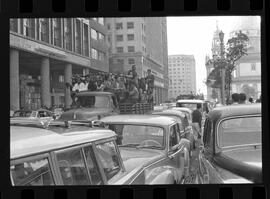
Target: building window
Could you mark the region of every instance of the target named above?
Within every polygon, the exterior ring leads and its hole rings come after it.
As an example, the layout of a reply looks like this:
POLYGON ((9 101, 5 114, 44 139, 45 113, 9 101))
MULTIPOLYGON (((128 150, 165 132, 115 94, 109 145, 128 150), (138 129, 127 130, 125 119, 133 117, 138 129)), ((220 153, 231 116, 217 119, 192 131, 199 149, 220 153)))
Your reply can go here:
POLYGON ((81 40, 82 42, 81 33, 81 21, 77 19, 76 18, 75 29, 75 52, 79 54, 81 54, 81 40))
POLYGON ((110 30, 110 24, 107 24, 107 29, 110 30))
POLYGON ((129 58, 128 61, 129 64, 135 64, 135 60, 133 58, 129 58))
POLYGON ((53 36, 52 34, 53 38, 53 45, 60 47, 61 47, 61 18, 53 18, 52 21, 53 30, 52 32, 53 36))
POLYGON ((117 63, 120 64, 122 64, 123 66, 124 62, 124 59, 117 59, 117 63))
POLYGON ((89 55, 89 42, 88 33, 88 29, 89 29, 87 24, 84 24, 84 28, 83 32, 84 30, 83 41, 83 49, 84 55, 88 57, 89 55))
POLYGON ((251 71, 256 71, 256 64, 255 63, 251 63, 251 71))
POLYGON ((132 22, 127 22, 127 29, 133 29, 134 27, 134 23, 132 22))
POLYGON ((104 18, 98 18, 98 23, 102 25, 104 25, 104 18))
POLYGON ((72 51, 72 40, 71 27, 72 19, 70 18, 65 18, 64 21, 64 40, 65 44, 64 42, 65 48, 67 50, 72 51))
POLYGON ((116 30, 123 29, 123 27, 122 23, 116 23, 116 30))
POLYGON ((103 42, 104 40, 105 42, 105 35, 101 33, 98 33, 98 39, 103 42))
POLYGON ((96 59, 98 59, 98 51, 96 49, 92 48, 91 49, 91 58, 96 59))
POLYGON ((127 40, 130 41, 134 40, 134 34, 128 34, 127 36, 127 40))
POLYGON ((35 38, 35 19, 22 19, 22 33, 23 35, 28 37, 35 38))
POLYGON ((91 38, 97 40, 98 38, 98 34, 96 30, 92 28, 91 29, 91 38))
POLYGON ((18 32, 18 20, 14 18, 11 18, 10 21, 10 30, 14 32, 18 32))
POLYGON ((102 61, 106 60, 105 59, 105 53, 104 52, 100 52, 99 50, 98 55, 98 59, 102 61))
POLYGON ((116 41, 123 41, 123 35, 116 35, 116 41))
POLYGON ((128 46, 128 52, 135 52, 135 47, 133 46, 128 46))
POLYGON ((118 53, 122 53, 123 51, 123 47, 118 47, 116 48, 117 52, 118 53))

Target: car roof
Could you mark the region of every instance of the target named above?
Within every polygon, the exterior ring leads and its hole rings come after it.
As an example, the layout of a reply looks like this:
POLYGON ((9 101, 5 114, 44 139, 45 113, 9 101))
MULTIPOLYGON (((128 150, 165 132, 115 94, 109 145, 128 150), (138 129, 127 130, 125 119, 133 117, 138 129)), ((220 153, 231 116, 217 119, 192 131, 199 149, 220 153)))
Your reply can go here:
POLYGON ((68 130, 64 133, 63 131, 59 132, 48 129, 34 127, 24 126, 18 126, 10 125, 10 158, 13 159, 26 156, 59 149, 80 144, 87 143, 103 139, 110 138, 114 137, 116 134, 112 131, 108 129, 104 129, 98 128, 94 129, 90 128, 68 130))
POLYGON ((261 114, 261 104, 259 103, 255 104, 245 104, 233 105, 217 107, 208 113, 208 117, 212 120, 218 120, 218 119, 232 116, 251 115, 255 114, 253 115, 261 114))
POLYGON ((183 117, 181 118, 185 117, 185 114, 182 112, 175 110, 170 109, 168 110, 164 110, 156 112, 154 112, 151 114, 158 115, 169 115, 183 117))
POLYGON ((105 122, 106 123, 114 123, 133 124, 144 124, 149 125, 162 126, 171 125, 171 124, 176 122, 177 121, 173 118, 164 116, 155 115, 147 114, 149 115, 129 114, 125 114, 121 115, 118 115, 108 116, 101 119, 101 121, 105 122))
POLYGON ((97 95, 114 95, 110 92, 106 92, 98 91, 82 91, 78 93, 77 92, 77 96, 82 96, 97 95))
POLYGON ((202 100, 188 99, 184 99, 182 100, 178 100, 177 103, 204 103, 204 101, 202 100))

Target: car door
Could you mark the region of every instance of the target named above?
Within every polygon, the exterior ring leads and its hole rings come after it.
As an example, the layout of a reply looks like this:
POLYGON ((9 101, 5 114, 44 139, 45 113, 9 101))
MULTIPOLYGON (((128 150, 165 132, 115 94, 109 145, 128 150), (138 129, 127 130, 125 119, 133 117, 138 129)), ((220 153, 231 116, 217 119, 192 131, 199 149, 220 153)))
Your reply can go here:
POLYGON ((180 132, 178 129, 178 124, 176 123, 169 127, 169 139, 168 137, 169 145, 168 153, 169 159, 169 164, 173 166, 175 169, 175 176, 177 181, 180 182, 184 174, 184 169, 185 165, 184 157, 185 149, 184 145, 180 143, 180 132))

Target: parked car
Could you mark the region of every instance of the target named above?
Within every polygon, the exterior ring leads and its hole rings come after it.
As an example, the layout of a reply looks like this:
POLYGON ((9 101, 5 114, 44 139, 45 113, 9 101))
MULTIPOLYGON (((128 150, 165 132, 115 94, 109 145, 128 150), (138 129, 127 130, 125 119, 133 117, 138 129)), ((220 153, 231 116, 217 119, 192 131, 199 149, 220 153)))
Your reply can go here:
POLYGON ((218 107, 209 112, 208 116, 205 122, 203 137, 203 145, 199 154, 199 178, 201 183, 262 183, 262 162, 261 139, 261 104, 249 104, 247 105, 238 105, 218 107))
POLYGON ((54 185, 90 185, 113 184, 119 180, 123 183, 122 177, 125 177, 127 173, 125 170, 118 148, 115 142, 116 134, 112 131, 108 129, 96 128, 89 128, 89 126, 79 125, 72 125, 68 127, 59 124, 59 122, 54 122, 46 129, 36 123, 26 124, 11 120, 10 125, 10 173, 12 185, 17 186, 31 186, 54 185))
POLYGON ((179 121, 171 117, 152 115, 115 115, 102 118, 101 121, 117 134, 117 139, 116 141, 120 149, 121 156, 125 167, 128 172, 133 174, 133 179, 128 180, 128 183, 135 184, 164 184, 183 183, 185 178, 189 175, 189 148, 190 144, 188 140, 184 138, 181 138, 180 127, 179 121))
POLYGON ((49 123, 55 119, 57 119, 56 118, 53 113, 53 112, 50 111, 45 109, 40 109, 36 110, 18 110, 14 112, 12 117, 10 118, 14 120, 29 121, 37 121, 45 123, 49 123))
POLYGON ((156 115, 167 116, 172 117, 178 120, 180 129, 180 136, 185 138, 189 140, 190 142, 190 154, 192 154, 192 150, 196 149, 195 148, 195 138, 193 133, 193 129, 188 118, 187 114, 184 113, 180 111, 174 110, 168 109, 170 110, 164 110, 160 112, 155 112, 152 114, 156 115))

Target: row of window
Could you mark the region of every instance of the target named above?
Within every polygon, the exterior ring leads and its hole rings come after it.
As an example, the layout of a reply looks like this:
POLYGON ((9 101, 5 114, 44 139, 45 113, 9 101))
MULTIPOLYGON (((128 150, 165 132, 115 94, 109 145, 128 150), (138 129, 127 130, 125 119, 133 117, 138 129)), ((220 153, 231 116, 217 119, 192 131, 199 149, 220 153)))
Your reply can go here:
POLYGON ((102 25, 104 25, 104 18, 90 18, 93 20, 97 22, 102 25))
MULTIPOLYGON (((116 52, 119 53, 123 53, 124 51, 124 47, 116 47, 116 52)), ((135 46, 128 46, 127 51, 128 52, 135 52, 135 46)))
MULTIPOLYGON (((116 41, 121 42, 119 41, 124 41, 124 36, 122 34, 118 34, 117 36, 116 34, 116 41)), ((133 41, 135 38, 134 34, 127 34, 127 41, 133 41)))
POLYGON ((64 49, 70 51, 89 57, 92 57, 90 49, 90 43, 89 34, 91 38, 105 43, 105 35, 99 32, 94 29, 89 27, 89 25, 85 23, 81 20, 76 18, 37 18, 39 19, 32 18, 16 19, 12 18, 14 19, 10 19, 10 30, 17 33, 33 39, 41 41, 64 49))
MULTIPOLYGON (((123 29, 123 23, 121 22, 119 22, 115 24, 115 29, 118 30, 123 29)), ((127 22, 126 25, 127 29, 134 29, 134 22, 127 22)), ((108 22, 107 27, 107 29, 110 30, 111 28, 111 26, 108 22)))
POLYGON ((94 59, 98 60, 103 61, 105 60, 106 54, 104 52, 96 50, 97 49, 91 48, 91 58, 94 59))
MULTIPOLYGON (((128 58, 128 64, 135 64, 135 59, 133 58, 128 58)), ((124 59, 118 59, 115 61, 119 64, 124 65, 125 63, 124 64, 124 59)))

